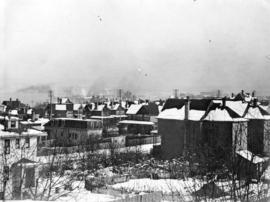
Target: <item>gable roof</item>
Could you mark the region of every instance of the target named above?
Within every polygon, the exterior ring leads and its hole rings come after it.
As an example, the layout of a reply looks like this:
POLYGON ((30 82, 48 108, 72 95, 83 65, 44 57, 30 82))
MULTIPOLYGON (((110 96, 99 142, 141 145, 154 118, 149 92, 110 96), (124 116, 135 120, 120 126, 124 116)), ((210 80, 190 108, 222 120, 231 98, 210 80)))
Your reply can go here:
MULTIPOLYGON (((185 118, 185 108, 184 106, 180 109, 175 108, 167 109, 163 111, 158 115, 158 119, 163 119, 180 120, 184 120, 185 118)), ((200 110, 195 110, 193 109, 189 111, 189 116, 188 120, 195 121, 199 121, 204 116, 205 112, 206 111, 200 110)))
POLYGON ((128 109, 126 113, 126 114, 130 115, 134 115, 138 113, 143 106, 143 104, 132 104, 128 109))
MULTIPOLYGON (((226 106, 232 110, 240 116, 243 117, 248 106, 248 103, 242 101, 236 100, 238 101, 230 100, 226 100, 226 106)), ((213 103, 218 104, 221 106, 222 104, 222 100, 213 100, 213 103)))
POLYGON ((210 108, 203 119, 205 121, 212 121, 229 122, 234 122, 247 121, 247 119, 243 118, 236 113, 228 107, 227 106, 223 107, 215 105, 216 106, 211 106, 210 108))
MULTIPOLYGON (((205 111, 207 110, 212 100, 213 99, 190 99, 190 109, 196 110, 205 111)), ((178 99, 174 98, 172 99, 167 99, 163 107, 162 111, 167 109, 174 108, 180 109, 181 108, 185 105, 186 99, 178 99)))
POLYGON ((257 106, 253 106, 249 105, 244 116, 245 118, 250 119, 262 119, 266 120, 270 119, 270 114, 268 112, 258 105, 257 106))

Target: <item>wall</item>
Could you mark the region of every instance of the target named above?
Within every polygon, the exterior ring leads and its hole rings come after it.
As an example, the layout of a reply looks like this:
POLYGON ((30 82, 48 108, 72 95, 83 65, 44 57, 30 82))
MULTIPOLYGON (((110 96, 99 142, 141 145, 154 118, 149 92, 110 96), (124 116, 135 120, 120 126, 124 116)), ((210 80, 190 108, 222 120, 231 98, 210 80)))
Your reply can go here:
MULTIPOLYGON (((14 181, 13 175, 15 172, 14 167, 11 166, 23 158, 25 158, 33 161, 37 161, 37 137, 30 137, 30 143, 29 148, 25 148, 25 139, 24 137, 20 137, 20 145, 21 147, 17 149, 16 146, 16 138, 7 138, 5 139, 10 139, 10 154, 5 155, 4 150, 4 139, 0 139, 0 192, 2 192, 3 186, 3 172, 4 166, 8 166, 9 168, 9 180, 7 181, 6 188, 6 194, 5 192, 6 197, 10 199, 13 189, 13 179, 14 181)), ((34 174, 35 178, 37 177, 35 172, 34 170, 34 174)), ((24 178, 20 178, 18 179, 22 179, 24 178)))
POLYGON ((255 154, 263 154, 263 149, 264 149, 263 145, 264 127, 264 120, 256 120, 251 119, 248 123, 248 150, 255 154))
POLYGON ((265 120, 264 123, 264 146, 263 144, 264 149, 263 151, 264 155, 269 156, 270 156, 270 120, 265 120))
POLYGON ((158 120, 158 133, 161 137, 161 150, 163 158, 167 159, 172 158, 176 156, 180 156, 182 154, 184 147, 184 143, 185 125, 184 121, 177 120, 159 119, 158 120))

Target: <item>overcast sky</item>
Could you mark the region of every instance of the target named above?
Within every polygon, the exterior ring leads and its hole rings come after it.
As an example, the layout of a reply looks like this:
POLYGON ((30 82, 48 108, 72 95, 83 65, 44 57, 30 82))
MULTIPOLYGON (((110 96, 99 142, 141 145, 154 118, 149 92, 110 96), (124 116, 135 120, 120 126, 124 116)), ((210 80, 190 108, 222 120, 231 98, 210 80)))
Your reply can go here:
POLYGON ((259 92, 265 92, 270 94, 270 0, 264 0, 99 0, 0 0, 0 37, 1 41, 0 74, 0 91, 9 91, 31 85, 39 85, 48 84, 56 86, 83 86, 95 89, 104 88, 123 88, 143 92, 162 92, 177 88, 181 91, 189 91, 193 92, 220 89, 227 91, 235 91, 255 89, 259 92))

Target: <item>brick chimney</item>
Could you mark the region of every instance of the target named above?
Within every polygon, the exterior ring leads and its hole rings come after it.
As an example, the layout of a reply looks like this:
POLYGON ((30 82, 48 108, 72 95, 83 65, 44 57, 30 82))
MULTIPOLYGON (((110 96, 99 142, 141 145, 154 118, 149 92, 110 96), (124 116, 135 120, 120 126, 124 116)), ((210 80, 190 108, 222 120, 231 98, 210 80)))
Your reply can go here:
POLYGON ((190 100, 188 95, 185 101, 185 115, 184 119, 187 120, 189 119, 190 103, 190 100))

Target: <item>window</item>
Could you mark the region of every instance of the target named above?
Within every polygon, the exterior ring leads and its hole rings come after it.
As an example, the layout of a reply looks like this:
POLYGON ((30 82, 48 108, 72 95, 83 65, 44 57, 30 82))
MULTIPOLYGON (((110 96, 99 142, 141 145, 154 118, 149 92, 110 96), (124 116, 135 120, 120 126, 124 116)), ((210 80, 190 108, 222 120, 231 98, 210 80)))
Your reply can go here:
POLYGON ((11 140, 7 139, 5 141, 5 154, 10 154, 10 141, 11 140))
POLYGON ((20 139, 16 139, 16 146, 15 144, 16 149, 19 149, 20 147, 20 139))
POLYGON ((16 126, 16 121, 11 121, 11 128, 15 128, 16 126))
POLYGON ((25 142, 25 146, 26 148, 30 148, 30 138, 28 137, 26 137, 25 142))

